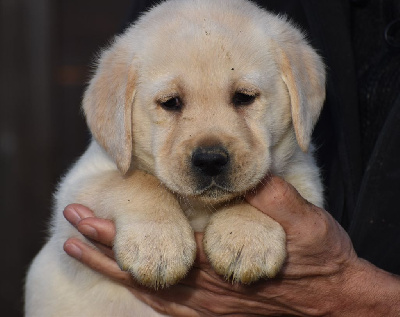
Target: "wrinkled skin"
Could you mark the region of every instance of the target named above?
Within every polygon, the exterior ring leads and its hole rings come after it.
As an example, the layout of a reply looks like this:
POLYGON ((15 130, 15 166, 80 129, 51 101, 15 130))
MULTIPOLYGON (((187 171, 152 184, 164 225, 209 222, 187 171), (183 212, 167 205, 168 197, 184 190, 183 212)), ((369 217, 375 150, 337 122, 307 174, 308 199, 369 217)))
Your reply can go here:
POLYGON ((256 316, 279 315, 314 316, 398 316, 400 312, 400 281, 398 277, 380 270, 369 263, 357 257, 348 235, 327 212, 305 201, 291 185, 276 177, 269 177, 255 193, 246 197, 248 202, 280 223, 286 232, 288 256, 283 268, 275 279, 263 280, 247 286, 226 282, 211 269, 202 247, 202 233, 196 234, 198 249, 195 265, 186 278, 177 285, 161 291, 149 290, 137 285, 128 273, 121 271, 113 258, 112 245, 115 234, 115 227, 111 221, 95 218, 93 213, 82 205, 69 205, 64 212, 65 217, 98 247, 97 250, 76 239, 69 239, 64 246, 65 251, 93 269, 124 285, 136 296, 159 312, 174 316, 256 316))

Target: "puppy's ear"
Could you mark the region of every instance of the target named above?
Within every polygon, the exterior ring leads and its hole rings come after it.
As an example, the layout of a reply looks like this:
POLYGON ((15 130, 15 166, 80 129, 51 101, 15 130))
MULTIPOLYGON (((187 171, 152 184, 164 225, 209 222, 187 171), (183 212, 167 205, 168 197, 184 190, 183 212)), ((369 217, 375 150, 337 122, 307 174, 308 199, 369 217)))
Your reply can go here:
POLYGON ((122 173, 127 173, 131 163, 133 136, 132 135, 132 107, 135 91, 135 72, 133 68, 133 59, 132 54, 128 50, 128 45, 121 40, 117 40, 111 47, 103 52, 99 60, 97 69, 85 93, 83 101, 83 109, 86 117, 87 123, 95 139, 107 152, 115 162, 122 173))
POLYGON ((325 99, 325 68, 321 58, 308 44, 301 33, 297 31, 290 30, 289 34, 284 34, 288 37, 286 41, 281 41, 278 44, 278 63, 280 67, 282 78, 286 85, 290 96, 292 119, 297 141, 302 151, 306 152, 309 146, 313 129, 317 121, 325 99))

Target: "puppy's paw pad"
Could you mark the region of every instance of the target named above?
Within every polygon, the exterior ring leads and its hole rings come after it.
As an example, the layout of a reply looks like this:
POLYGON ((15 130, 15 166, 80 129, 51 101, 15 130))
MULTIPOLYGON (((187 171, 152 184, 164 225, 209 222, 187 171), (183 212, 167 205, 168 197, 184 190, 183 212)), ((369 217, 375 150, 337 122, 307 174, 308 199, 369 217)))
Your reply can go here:
POLYGON ((227 226, 223 227, 219 226, 208 226, 204 239, 204 248, 211 264, 217 273, 224 276, 226 279, 246 284, 253 282, 261 278, 266 278, 274 277, 279 271, 286 257, 286 241, 285 234, 281 226, 278 224, 266 227, 258 223, 245 223, 240 225, 239 229, 231 229, 227 226))
POLYGON ((130 272, 139 283, 145 286, 156 289, 167 287, 174 284, 184 277, 191 267, 194 261, 196 253, 196 245, 192 230, 189 228, 184 229, 165 226, 156 226, 152 225, 147 228, 129 226, 118 232, 114 244, 114 248, 117 261, 122 270, 130 272))

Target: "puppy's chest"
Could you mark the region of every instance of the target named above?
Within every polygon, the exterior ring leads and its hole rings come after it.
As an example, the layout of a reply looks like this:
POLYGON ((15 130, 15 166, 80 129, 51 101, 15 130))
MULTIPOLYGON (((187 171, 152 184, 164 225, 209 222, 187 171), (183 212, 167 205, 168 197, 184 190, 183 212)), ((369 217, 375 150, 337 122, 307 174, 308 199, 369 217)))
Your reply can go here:
POLYGON ((210 217, 216 210, 212 205, 208 205, 189 199, 182 199, 180 202, 180 206, 187 217, 191 225, 195 232, 203 232, 208 222, 210 217))

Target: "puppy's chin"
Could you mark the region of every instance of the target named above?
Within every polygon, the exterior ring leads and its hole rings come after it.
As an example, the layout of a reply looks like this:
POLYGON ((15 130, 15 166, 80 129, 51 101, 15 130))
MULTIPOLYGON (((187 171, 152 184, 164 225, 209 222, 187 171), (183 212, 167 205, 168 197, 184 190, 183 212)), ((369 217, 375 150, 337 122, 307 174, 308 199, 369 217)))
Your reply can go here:
POLYGON ((240 195, 240 193, 231 191, 217 186, 212 186, 200 191, 196 191, 193 196, 193 197, 197 199, 203 203, 210 204, 217 204, 225 202, 231 200, 236 197, 240 195))
MULTIPOLYGON (((245 193, 257 186, 266 173, 260 172, 258 173, 248 173, 244 176, 234 175, 229 178, 227 177, 213 177, 212 179, 204 177, 186 177, 191 175, 188 173, 175 178, 171 177, 162 177, 166 175, 160 174, 156 176, 159 178, 162 184, 177 196, 197 201, 200 203, 211 205, 218 205, 235 199, 239 197, 243 197, 245 193)), ((174 176, 179 175, 176 172, 174 176)))

